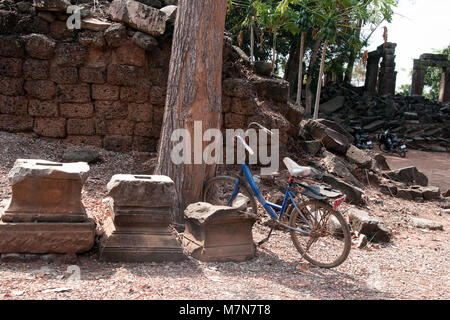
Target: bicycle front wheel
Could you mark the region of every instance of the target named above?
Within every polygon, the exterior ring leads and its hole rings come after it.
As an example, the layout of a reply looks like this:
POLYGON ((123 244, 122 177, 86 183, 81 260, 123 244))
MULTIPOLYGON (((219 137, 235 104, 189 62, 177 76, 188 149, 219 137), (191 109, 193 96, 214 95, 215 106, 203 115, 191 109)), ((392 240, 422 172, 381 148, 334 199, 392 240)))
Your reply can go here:
POLYGON ((256 201, 253 195, 249 190, 249 189, 243 182, 239 182, 238 187, 240 188, 232 201, 230 201, 234 193, 237 180, 238 179, 230 176, 218 176, 207 181, 204 186, 203 195, 203 201, 214 205, 225 206, 240 206, 243 202, 247 202, 247 212, 257 215, 257 206, 256 201))
POLYGON ((349 226, 341 214, 333 209, 330 204, 322 201, 312 200, 297 205, 298 211, 292 204, 288 210, 290 218, 289 223, 290 227, 303 230, 309 234, 304 236, 299 232, 292 230, 290 232, 292 241, 299 252, 307 261, 317 266, 324 268, 333 268, 338 266, 346 260, 349 254, 351 247, 351 238, 349 226))

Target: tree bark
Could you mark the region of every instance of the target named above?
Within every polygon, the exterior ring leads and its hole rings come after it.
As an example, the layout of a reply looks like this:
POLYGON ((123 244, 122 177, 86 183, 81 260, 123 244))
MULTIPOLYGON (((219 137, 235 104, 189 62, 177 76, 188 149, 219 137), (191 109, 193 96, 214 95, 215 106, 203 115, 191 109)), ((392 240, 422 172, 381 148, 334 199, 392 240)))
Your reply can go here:
POLYGON ((322 78, 324 71, 324 62, 327 48, 328 44, 328 40, 325 40, 325 42, 323 48, 321 60, 319 75, 317 89, 315 104, 314 114, 314 118, 312 119, 316 120, 318 119, 320 100, 321 91, 322 85, 322 78))
MULTIPOLYGON (((196 0, 194 4, 191 0, 179 0, 178 5, 178 10, 174 32, 169 74, 165 109, 160 140, 158 148, 158 162, 155 170, 156 174, 167 175, 174 180, 177 192, 176 207, 174 211, 174 221, 180 223, 184 221, 183 214, 185 207, 189 204, 201 200, 203 185, 204 181, 215 175, 216 165, 199 164, 186 164, 176 165, 171 161, 171 152, 174 145, 180 143, 171 141, 172 132, 177 129, 184 128, 191 134, 191 146, 194 146, 194 121, 202 121, 203 132, 211 127, 220 129, 221 125, 222 52, 227 0, 196 0)), ((193 147, 188 151, 194 163, 193 147)), ((202 150, 208 145, 201 140, 202 150)))
POLYGON ((312 111, 312 101, 313 95, 311 91, 311 86, 314 74, 314 68, 317 58, 317 57, 321 42, 321 38, 318 38, 315 42, 313 47, 308 68, 306 87, 306 106, 305 115, 311 115, 312 111))
MULTIPOLYGON (((350 54, 350 55, 347 68, 345 74, 344 82, 350 84, 352 80, 354 66, 356 59, 357 53, 353 49, 350 54)), ((362 20, 358 18, 357 25, 357 29, 355 32, 356 37, 360 38, 361 32, 362 20)))
POLYGON ((300 49, 299 66, 298 82, 297 89, 297 98, 296 102, 298 106, 301 106, 302 87, 303 83, 303 65, 304 49, 306 34, 306 32, 302 32, 301 37, 300 49))

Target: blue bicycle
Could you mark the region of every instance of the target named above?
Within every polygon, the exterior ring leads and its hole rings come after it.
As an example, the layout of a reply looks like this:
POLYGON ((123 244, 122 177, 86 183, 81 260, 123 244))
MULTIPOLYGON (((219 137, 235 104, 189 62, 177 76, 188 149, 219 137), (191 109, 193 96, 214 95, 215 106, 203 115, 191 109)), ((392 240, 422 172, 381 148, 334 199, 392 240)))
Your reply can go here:
MULTIPOLYGON (((294 245, 303 258, 314 265, 324 268, 333 268, 343 263, 348 257, 351 247, 351 238, 349 226, 342 215, 337 211, 339 206, 347 199, 338 191, 317 186, 311 186, 297 182, 295 178, 306 178, 312 174, 312 167, 302 167, 289 158, 284 158, 284 162, 290 174, 282 206, 266 201, 255 182, 249 167, 244 161, 241 166, 240 171, 237 177, 227 176, 217 176, 207 181, 204 186, 203 201, 216 205, 237 206, 241 207, 243 201, 247 203, 246 211, 251 214, 258 215, 258 209, 255 197, 269 215, 273 222, 267 237, 257 244, 259 246, 268 241, 275 227, 278 227, 289 232, 294 245)), ((251 155, 252 150, 241 136, 235 136, 244 146, 251 155)), ((271 131, 256 123, 251 123, 257 125, 264 130, 271 131)))

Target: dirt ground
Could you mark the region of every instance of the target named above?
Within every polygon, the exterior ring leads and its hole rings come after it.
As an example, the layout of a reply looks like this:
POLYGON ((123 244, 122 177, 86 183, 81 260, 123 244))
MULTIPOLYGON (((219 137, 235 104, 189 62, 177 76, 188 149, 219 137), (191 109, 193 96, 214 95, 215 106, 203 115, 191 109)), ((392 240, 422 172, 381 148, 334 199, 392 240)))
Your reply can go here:
MULTIPOLYGON (((180 263, 154 263, 136 264, 99 262, 97 251, 78 256, 76 260, 66 264, 40 260, 32 262, 0 262, 0 299, 241 299, 450 299, 449 267, 450 263, 449 216, 441 213, 442 209, 437 202, 416 203, 389 197, 374 190, 366 190, 367 209, 372 214, 383 218, 393 235, 392 243, 382 245, 372 244, 363 250, 353 247, 345 263, 333 270, 319 269, 299 259, 299 255, 287 234, 277 230, 269 242, 257 250, 257 256, 252 260, 241 263, 203 263, 190 258, 180 263), (444 225, 444 231, 432 231, 413 228, 408 223, 408 216, 418 216, 440 222, 444 225)), ((120 154, 99 150, 103 163, 91 166, 91 174, 83 190, 83 201, 89 215, 97 222, 99 231, 108 213, 102 203, 106 193, 106 184, 114 173, 147 173, 147 161, 153 155, 136 153, 120 154)), ((40 141, 0 132, 0 200, 10 197, 10 188, 7 176, 16 158, 36 158, 59 161, 64 151, 79 148, 49 141, 40 141)), ((260 241, 270 229, 256 224, 253 230, 254 241, 260 241)), ((344 214, 349 207, 344 203, 342 210, 344 214)))
POLYGON ((416 166, 421 171, 427 175, 429 179, 429 184, 440 187, 443 192, 450 189, 450 153, 438 153, 426 152, 414 150, 410 150, 407 154, 407 158, 402 158, 391 155, 386 155, 388 162, 392 169, 396 169, 411 166, 416 166))

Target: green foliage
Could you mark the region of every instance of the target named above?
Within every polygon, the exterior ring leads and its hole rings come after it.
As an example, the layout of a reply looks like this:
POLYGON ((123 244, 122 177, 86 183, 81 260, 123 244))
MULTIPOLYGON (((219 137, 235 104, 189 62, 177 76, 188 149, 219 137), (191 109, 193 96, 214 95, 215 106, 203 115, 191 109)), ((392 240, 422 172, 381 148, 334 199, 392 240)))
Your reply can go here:
MULTIPOLYGON (((439 68, 427 68, 425 75, 424 83, 425 87, 424 93, 424 97, 431 100, 438 100, 439 97, 442 78, 442 70, 439 68)), ((450 59, 450 45, 445 48, 441 50, 432 50, 438 54, 446 54, 450 59)))

